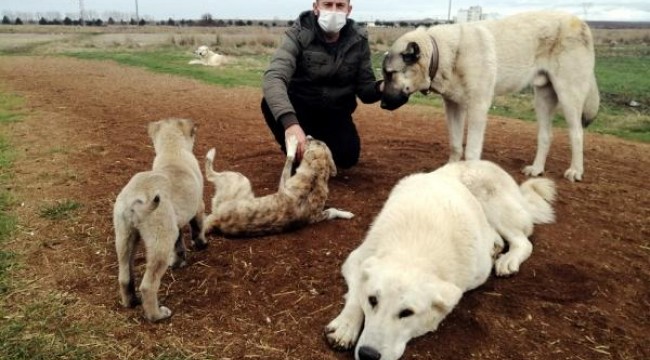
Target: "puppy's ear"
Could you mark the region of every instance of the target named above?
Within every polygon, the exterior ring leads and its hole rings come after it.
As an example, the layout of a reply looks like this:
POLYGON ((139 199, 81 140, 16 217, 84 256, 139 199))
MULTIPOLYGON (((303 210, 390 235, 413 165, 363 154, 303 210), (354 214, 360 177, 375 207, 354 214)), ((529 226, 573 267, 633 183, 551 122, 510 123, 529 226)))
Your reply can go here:
POLYGON ((433 287, 431 290, 433 297, 431 305, 437 311, 445 315, 449 313, 455 307, 462 297, 462 290, 454 284, 443 281, 432 283, 433 287))
POLYGON ((161 121, 157 121, 149 123, 148 128, 148 134, 149 136, 152 140, 155 139, 155 138, 161 127, 161 121))
POLYGON ((191 119, 181 119, 179 122, 179 126, 184 136, 192 138, 194 138, 194 137, 196 133, 196 127, 191 119))
POLYGON ((419 45, 415 42, 409 42, 405 50, 401 53, 402 57, 403 60, 406 65, 412 65, 416 63, 420 57, 420 50, 419 45))

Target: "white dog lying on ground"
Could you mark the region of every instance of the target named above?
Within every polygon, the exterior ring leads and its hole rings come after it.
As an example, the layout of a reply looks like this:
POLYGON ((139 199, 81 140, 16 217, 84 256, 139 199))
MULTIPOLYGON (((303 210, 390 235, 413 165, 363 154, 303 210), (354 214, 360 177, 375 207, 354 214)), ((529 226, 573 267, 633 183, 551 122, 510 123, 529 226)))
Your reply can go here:
POLYGON ((215 194, 212 200, 212 212, 205 220, 207 233, 214 229, 225 235, 242 236, 251 236, 275 233, 326 220, 338 218, 349 219, 353 217, 352 213, 333 208, 324 209, 329 192, 328 185, 329 178, 336 175, 336 167, 329 149, 324 142, 308 137, 302 160, 292 177, 291 170, 297 149, 297 140, 294 135, 287 140, 287 157, 281 176, 279 187, 276 193, 260 197, 255 197, 249 180, 239 172, 215 172, 213 168, 215 150, 211 149, 206 157, 205 169, 207 180, 215 184, 215 194))
POLYGON ((204 214, 203 189, 203 179, 198 162, 192 152, 196 130, 191 120, 183 119, 168 119, 150 123, 148 130, 153 142, 156 154, 152 171, 138 172, 120 192, 115 202, 113 218, 115 234, 115 242, 119 268, 118 278, 123 307, 134 307, 142 303, 146 318, 152 322, 171 317, 171 310, 164 306, 159 306, 157 294, 162 277, 169 265, 181 266, 185 264, 185 247, 180 229, 190 223, 193 247, 197 249, 204 249, 207 245, 204 234, 203 219, 204 214), (142 296, 142 301, 136 296, 134 270, 135 247, 139 239, 143 241, 146 252, 146 269, 139 289, 142 296))
POLYGON ((393 360, 401 357, 409 340, 434 330, 459 301, 464 292, 476 288, 486 281, 494 264, 497 275, 503 276, 515 273, 532 252, 532 246, 527 238, 532 234, 533 223, 549 223, 555 219, 550 203, 555 197, 555 184, 549 179, 531 179, 518 186, 512 177, 493 163, 484 160, 451 163, 431 173, 411 175, 401 180, 392 191, 383 208, 370 228, 364 242, 348 256, 341 270, 348 286, 344 309, 325 329, 326 338, 332 347, 343 350, 352 348, 356 342, 355 360, 393 360), (502 237, 508 242, 509 251, 494 259, 503 249, 502 237))
POLYGON ((188 64, 194 65, 195 64, 207 66, 220 66, 228 62, 225 56, 214 52, 210 50, 208 46, 202 46, 198 47, 193 53, 199 58, 197 59, 190 60, 188 64))

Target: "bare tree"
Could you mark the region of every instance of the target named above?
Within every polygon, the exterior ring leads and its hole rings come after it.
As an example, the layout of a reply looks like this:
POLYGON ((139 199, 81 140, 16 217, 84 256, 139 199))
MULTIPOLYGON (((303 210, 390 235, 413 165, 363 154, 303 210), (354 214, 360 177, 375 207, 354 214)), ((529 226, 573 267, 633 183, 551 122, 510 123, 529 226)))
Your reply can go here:
POLYGON ((590 9, 593 5, 593 3, 589 2, 583 2, 582 5, 584 13, 584 20, 586 21, 588 18, 588 13, 590 9))

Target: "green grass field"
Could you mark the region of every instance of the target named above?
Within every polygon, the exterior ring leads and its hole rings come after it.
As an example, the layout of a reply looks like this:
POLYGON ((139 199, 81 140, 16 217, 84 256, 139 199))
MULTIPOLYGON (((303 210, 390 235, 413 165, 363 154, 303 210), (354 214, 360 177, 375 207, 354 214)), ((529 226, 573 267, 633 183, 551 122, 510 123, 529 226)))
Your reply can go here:
POLYGON ((253 56, 241 59, 236 64, 217 70, 208 67, 187 65, 189 59, 186 52, 165 50, 137 52, 109 52, 101 51, 66 53, 66 55, 81 59, 96 60, 111 60, 124 65, 142 67, 155 72, 187 77, 203 81, 212 84, 229 87, 236 86, 246 86, 257 87, 261 86, 261 80, 263 72, 268 61, 268 57, 262 56, 253 56))
MULTIPOLYGON (((8 124, 20 121, 24 114, 22 98, 0 90, 0 155, 0 320, 0 359, 15 360, 89 359, 96 358, 87 347, 69 344, 68 339, 75 337, 91 335, 96 331, 85 325, 73 324, 62 324, 61 320, 66 317, 66 301, 71 301, 63 294, 52 292, 43 297, 34 298, 28 302, 19 304, 13 303, 14 297, 29 289, 31 281, 20 277, 17 273, 23 263, 21 255, 8 249, 7 243, 17 229, 17 220, 11 209, 16 207, 16 201, 7 189, 9 181, 13 175, 12 166, 15 156, 12 141, 3 135, 8 124)), ((65 201, 42 209, 42 216, 56 219, 68 217, 78 206, 77 202, 65 201)))

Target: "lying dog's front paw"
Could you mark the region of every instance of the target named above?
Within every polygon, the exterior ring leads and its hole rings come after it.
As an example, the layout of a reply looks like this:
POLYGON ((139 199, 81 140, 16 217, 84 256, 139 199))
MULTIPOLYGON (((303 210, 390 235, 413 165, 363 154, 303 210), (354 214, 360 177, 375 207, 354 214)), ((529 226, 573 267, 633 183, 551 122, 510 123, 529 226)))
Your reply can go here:
POLYGON ((508 276, 512 275, 518 272, 521 262, 518 258, 511 253, 505 253, 498 257, 498 258, 495 262, 494 267, 496 275, 501 277, 508 276))
POLYGON ((327 325, 324 331, 324 334, 328 343, 332 348, 340 351, 344 351, 352 349, 357 339, 359 329, 348 321, 341 320, 339 316, 327 325))

